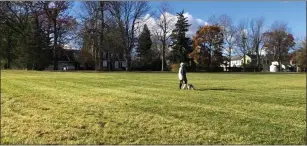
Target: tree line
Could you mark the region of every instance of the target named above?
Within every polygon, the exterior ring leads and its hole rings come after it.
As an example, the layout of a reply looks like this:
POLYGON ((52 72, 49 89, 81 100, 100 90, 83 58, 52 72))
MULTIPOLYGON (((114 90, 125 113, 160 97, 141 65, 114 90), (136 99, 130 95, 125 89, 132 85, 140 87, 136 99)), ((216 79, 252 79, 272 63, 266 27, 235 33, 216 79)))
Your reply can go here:
POLYGON ((174 18, 169 16, 172 12, 171 7, 164 2, 156 8, 150 7, 149 2, 143 1, 87 1, 81 2, 80 12, 72 16, 72 5, 77 2, 66 1, 2 1, 0 5, 0 33, 1 67, 12 68, 12 64, 18 68, 37 70, 42 70, 52 64, 53 70, 59 70, 58 62, 63 51, 63 46, 73 41, 81 46, 77 61, 82 64, 92 64, 96 70, 102 70, 103 66, 104 53, 108 51, 107 56, 108 62, 122 57, 126 63, 126 70, 160 70, 164 71, 170 69, 181 62, 186 62, 190 70, 196 70, 200 68, 218 68, 223 65, 231 69, 231 56, 238 55, 244 58, 243 69, 249 66, 244 56, 251 54, 256 55, 256 69, 262 69, 263 50, 266 52, 266 58, 271 61, 277 61, 281 64, 289 61, 290 56, 295 54, 296 65, 304 69, 306 65, 306 40, 295 40, 286 23, 275 21, 268 30, 264 28, 264 18, 245 19, 236 24, 228 15, 212 16, 208 21, 208 25, 200 26, 196 33, 191 37, 187 36, 190 26, 188 20, 183 11, 176 13, 177 20, 174 24, 174 18), (150 18, 155 18, 156 22, 154 29, 150 29, 146 22, 150 18))

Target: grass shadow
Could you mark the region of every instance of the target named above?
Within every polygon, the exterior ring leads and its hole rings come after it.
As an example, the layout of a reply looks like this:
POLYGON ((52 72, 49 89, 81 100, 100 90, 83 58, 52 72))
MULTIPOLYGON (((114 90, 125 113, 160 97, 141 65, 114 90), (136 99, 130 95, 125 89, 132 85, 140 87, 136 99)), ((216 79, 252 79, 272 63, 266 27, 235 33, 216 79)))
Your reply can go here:
POLYGON ((197 91, 208 91, 212 90, 221 91, 230 91, 237 90, 237 89, 223 88, 208 88, 204 89, 194 89, 197 91))

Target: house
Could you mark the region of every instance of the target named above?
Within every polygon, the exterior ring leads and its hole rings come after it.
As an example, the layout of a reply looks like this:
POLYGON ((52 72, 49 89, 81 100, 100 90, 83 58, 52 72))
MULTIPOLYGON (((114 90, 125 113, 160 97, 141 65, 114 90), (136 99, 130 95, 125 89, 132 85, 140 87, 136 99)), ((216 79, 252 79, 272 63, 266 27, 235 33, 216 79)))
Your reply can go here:
POLYGON ((75 70, 79 68, 79 64, 77 58, 79 54, 80 50, 72 49, 68 49, 64 48, 59 50, 60 54, 59 52, 60 55, 58 59, 58 69, 61 70, 75 70))
MULTIPOLYGON (((123 49, 117 48, 110 48, 108 43, 106 43, 101 53, 101 60, 102 70, 110 70, 108 71, 117 70, 125 70, 126 66, 126 62, 124 58, 123 51, 123 49)), ((80 51, 82 52, 82 56, 81 54, 80 58, 82 61, 85 69, 95 69, 95 60, 94 60, 97 49, 96 51, 94 47, 92 44, 89 48, 85 49, 80 49, 85 51, 80 51)))
MULTIPOLYGON (((64 46, 59 49, 58 65, 58 69, 61 70, 77 70, 82 68, 87 69, 94 69, 95 67, 96 66, 92 63, 94 62, 84 64, 79 62, 78 59, 80 56, 80 51, 82 50, 72 49, 70 48, 72 47, 64 46)), ((125 70, 126 66, 126 61, 124 60, 123 53, 116 52, 116 53, 113 51, 103 51, 102 54, 102 62, 103 70, 125 70)), ((53 66, 52 64, 46 69, 49 70, 53 70, 53 66)), ((92 58, 91 56, 88 57, 92 58)))
POLYGON ((126 66, 126 62, 123 56, 123 53, 113 52, 112 54, 112 51, 104 51, 102 54, 102 60, 103 70, 125 70, 126 66))
MULTIPOLYGON (((231 58, 231 63, 230 61, 231 67, 240 67, 242 63, 241 62, 241 57, 239 56, 234 56, 232 57, 231 58)), ((221 63, 220 66, 221 67, 222 67, 224 71, 228 71, 229 63, 229 61, 223 61, 222 65, 221 63)))
MULTIPOLYGON (((244 57, 242 56, 235 56, 231 57, 231 62, 230 60, 231 67, 241 67, 243 65, 244 61, 244 57)), ((247 65, 256 66, 257 64, 257 59, 256 55, 245 55, 245 61, 247 65)))
MULTIPOLYGON (((233 56, 231 57, 230 66, 233 67, 242 67, 242 66, 244 62, 244 57, 242 56, 233 56)), ((257 63, 257 56, 255 55, 247 55, 245 56, 246 64, 251 67, 256 67, 257 63)), ((229 61, 224 61, 223 64, 222 64, 219 66, 224 68, 224 71, 227 71, 227 69, 229 66, 229 61)))
POLYGON ((296 64, 296 52, 294 52, 290 54, 289 63, 288 68, 289 66, 289 71, 294 72, 296 72, 300 70, 298 66, 296 64))
POLYGON ((240 56, 233 56, 232 58, 231 56, 230 66, 233 67, 240 67, 242 64, 241 59, 242 61, 242 57, 240 56))
POLYGON ((267 56, 262 56, 260 63, 262 64, 262 68, 264 72, 268 72, 270 69, 270 65, 271 65, 270 61, 267 56))
MULTIPOLYGON (((120 48, 123 46, 114 47, 117 46, 112 43, 113 42, 106 41, 103 49, 102 56, 102 69, 105 70, 110 70, 108 71, 117 70, 125 70, 127 65, 127 64, 124 58, 124 48, 120 48)), ((92 46, 92 50, 94 50, 94 46, 92 46)))
MULTIPOLYGON (((279 62, 277 61, 273 61, 270 66, 270 72, 278 72, 279 70, 279 66, 278 68, 279 62)), ((280 71, 285 71, 286 70, 286 66, 283 64, 281 64, 281 68, 282 70, 280 71)))
POLYGON ((296 58, 296 52, 292 52, 291 54, 290 52, 289 63, 291 65, 295 65, 296 63, 295 56, 296 58))

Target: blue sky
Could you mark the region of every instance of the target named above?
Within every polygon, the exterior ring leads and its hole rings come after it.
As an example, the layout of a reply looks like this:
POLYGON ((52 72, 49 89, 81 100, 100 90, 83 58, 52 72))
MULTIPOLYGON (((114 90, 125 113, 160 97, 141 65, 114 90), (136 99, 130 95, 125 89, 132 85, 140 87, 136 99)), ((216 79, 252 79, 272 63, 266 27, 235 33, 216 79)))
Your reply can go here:
MULTIPOLYGON (((272 23, 276 20, 283 21, 287 23, 289 28, 291 28, 291 32, 297 37, 306 37, 306 2, 302 1, 291 2, 271 1, 272 2, 259 1, 255 2, 251 1, 250 2, 236 1, 228 2, 222 1, 210 2, 192 1, 190 2, 170 1, 168 2, 174 11, 177 12, 181 11, 183 9, 195 18, 201 19, 207 21, 210 16, 215 15, 219 15, 226 14, 232 18, 235 23, 239 22, 242 19, 246 19, 257 18, 263 16, 265 19, 265 23, 266 27, 270 27, 272 23)), ((153 8, 156 8, 161 2, 150 2, 153 8)))
MULTIPOLYGON (((268 29, 275 20, 286 22, 296 38, 302 38, 306 37, 306 2, 302 1, 285 2, 279 1, 272 1, 268 2, 262 1, 249 1, 251 2, 235 1, 230 2, 220 1, 213 2, 205 1, 191 1, 187 2, 181 1, 169 1, 168 3, 174 12, 178 12, 184 9, 186 13, 187 12, 195 19, 200 19, 206 22, 210 16, 215 15, 220 16, 218 15, 226 14, 232 18, 233 22, 237 23, 243 19, 249 19, 263 17, 265 18, 265 27, 268 29)), ((150 4, 153 10, 163 1, 158 2, 150 1, 150 4)), ((78 13, 80 5, 78 5, 78 1, 73 8, 76 13, 78 13)))

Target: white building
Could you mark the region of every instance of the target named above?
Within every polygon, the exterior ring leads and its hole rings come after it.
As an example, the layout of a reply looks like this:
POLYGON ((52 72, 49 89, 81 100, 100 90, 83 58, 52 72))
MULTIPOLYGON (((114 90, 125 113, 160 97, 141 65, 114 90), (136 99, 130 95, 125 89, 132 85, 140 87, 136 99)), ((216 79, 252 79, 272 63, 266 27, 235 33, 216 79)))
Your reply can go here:
POLYGON ((231 67, 238 67, 242 66, 242 57, 238 56, 233 56, 235 57, 231 57, 231 59, 230 63, 231 67))

